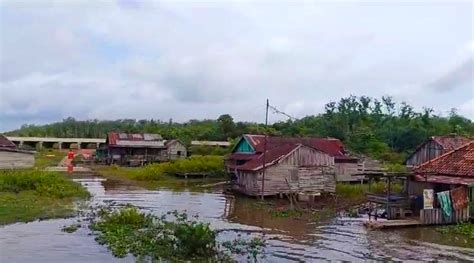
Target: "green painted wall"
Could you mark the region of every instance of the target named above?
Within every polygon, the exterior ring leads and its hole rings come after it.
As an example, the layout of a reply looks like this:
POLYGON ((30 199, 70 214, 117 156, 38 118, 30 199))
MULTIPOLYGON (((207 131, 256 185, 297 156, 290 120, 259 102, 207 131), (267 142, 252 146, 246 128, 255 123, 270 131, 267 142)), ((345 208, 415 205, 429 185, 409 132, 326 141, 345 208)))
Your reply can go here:
POLYGON ((234 151, 235 152, 239 152, 250 153, 254 152, 254 150, 250 144, 243 138, 239 141, 239 142, 234 151))

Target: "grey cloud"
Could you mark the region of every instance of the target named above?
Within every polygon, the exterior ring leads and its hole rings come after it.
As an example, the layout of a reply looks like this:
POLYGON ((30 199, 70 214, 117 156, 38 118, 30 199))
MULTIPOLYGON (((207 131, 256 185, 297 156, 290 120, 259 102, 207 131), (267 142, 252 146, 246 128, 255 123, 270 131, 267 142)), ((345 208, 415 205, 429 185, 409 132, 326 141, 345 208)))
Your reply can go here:
MULTIPOLYGON (((410 97, 440 75, 436 67, 441 62, 467 59, 457 56, 460 47, 473 40, 469 25, 473 14, 469 4, 455 3, 455 10, 434 5, 391 6, 364 4, 327 4, 282 3, 275 5, 249 2, 243 3, 126 1, 112 2, 87 2, 56 5, 32 5, 25 3, 2 6, 0 54, 0 113, 1 130, 13 129, 25 122, 41 123, 69 116, 80 118, 150 118, 181 121, 204 118, 214 118, 225 112, 233 115, 236 120, 261 121, 264 102, 268 97, 273 104, 297 117, 320 112, 326 102, 351 94, 377 96, 388 94, 401 98, 410 97), (412 11, 417 16, 405 16, 406 11, 412 11), (428 18, 420 21, 419 13, 428 18), (114 49, 107 46, 122 47, 114 49)), ((466 95, 456 88, 443 94, 450 99, 438 98, 436 90, 430 90, 414 102, 416 107, 427 106, 444 111, 454 106, 466 104, 466 95)), ((439 83, 450 86, 469 82, 466 66, 460 72, 447 75, 439 83)), ((472 68, 472 58, 466 64, 472 68)), ((272 116, 272 121, 278 120, 279 116, 272 116)))
POLYGON ((470 58, 465 62, 451 71, 434 82, 430 84, 433 90, 440 92, 448 92, 458 88, 461 86, 466 85, 472 89, 474 89, 474 58, 470 58))

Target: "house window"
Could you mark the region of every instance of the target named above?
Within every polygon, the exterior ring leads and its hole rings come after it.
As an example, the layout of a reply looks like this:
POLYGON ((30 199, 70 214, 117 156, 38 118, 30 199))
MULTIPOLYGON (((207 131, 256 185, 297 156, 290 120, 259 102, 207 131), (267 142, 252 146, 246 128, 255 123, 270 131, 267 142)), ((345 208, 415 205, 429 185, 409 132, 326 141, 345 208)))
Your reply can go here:
POLYGON ((177 151, 177 155, 180 156, 181 156, 181 151, 177 151))
POLYGON ((245 164, 246 160, 237 160, 236 163, 236 165, 241 165, 245 164))

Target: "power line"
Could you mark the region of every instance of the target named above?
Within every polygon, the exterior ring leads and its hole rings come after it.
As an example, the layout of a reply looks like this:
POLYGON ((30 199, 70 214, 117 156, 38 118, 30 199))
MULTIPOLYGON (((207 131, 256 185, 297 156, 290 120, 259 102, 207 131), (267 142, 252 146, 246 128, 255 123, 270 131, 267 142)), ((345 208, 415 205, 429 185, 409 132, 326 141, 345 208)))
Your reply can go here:
POLYGON ((279 114, 283 115, 287 117, 291 120, 298 120, 298 119, 280 110, 273 106, 269 105, 267 106, 272 110, 274 114, 279 114))

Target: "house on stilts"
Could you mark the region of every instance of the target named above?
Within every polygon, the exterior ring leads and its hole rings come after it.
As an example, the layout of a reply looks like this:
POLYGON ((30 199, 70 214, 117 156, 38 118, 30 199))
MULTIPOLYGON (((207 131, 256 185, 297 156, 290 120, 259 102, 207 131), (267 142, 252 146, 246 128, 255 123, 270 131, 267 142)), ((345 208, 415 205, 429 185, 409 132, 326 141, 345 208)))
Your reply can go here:
POLYGON ((231 154, 225 160, 226 170, 232 177, 232 186, 233 190, 252 196, 258 196, 262 195, 267 196, 292 193, 297 193, 301 196, 325 193, 334 193, 336 184, 334 157, 327 153, 302 142, 291 138, 269 137, 265 140, 265 136, 261 135, 244 135, 234 147, 231 154))

